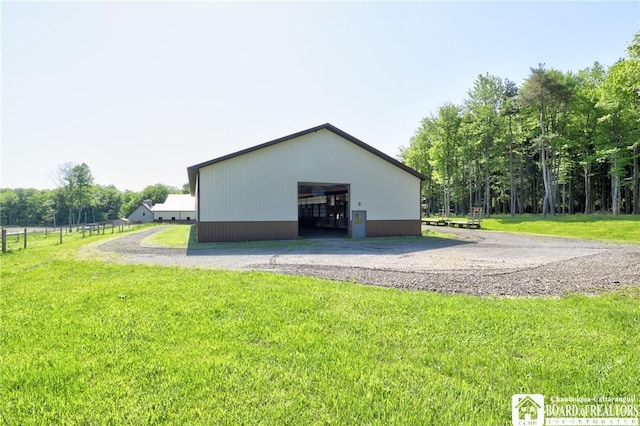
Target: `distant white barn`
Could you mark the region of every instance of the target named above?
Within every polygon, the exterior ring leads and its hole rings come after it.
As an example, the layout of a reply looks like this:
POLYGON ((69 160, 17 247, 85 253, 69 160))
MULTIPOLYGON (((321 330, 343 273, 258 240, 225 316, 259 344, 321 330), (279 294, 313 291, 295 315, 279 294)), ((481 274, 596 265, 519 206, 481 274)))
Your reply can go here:
POLYGON ((195 213, 195 198, 189 194, 169 194, 164 203, 157 204, 152 208, 153 214, 153 219, 156 221, 194 221, 196 216, 195 213))
POLYGON ((152 200, 144 200, 142 204, 135 209, 127 218, 130 221, 136 223, 146 223, 154 221, 154 215, 152 209, 152 200))
POLYGON ((316 235, 320 232, 332 236, 368 237, 381 236, 421 235, 420 204, 420 183, 426 179, 423 175, 330 124, 325 124, 187 168, 191 194, 196 195, 197 237, 199 242, 281 239, 295 239, 301 236, 316 235))

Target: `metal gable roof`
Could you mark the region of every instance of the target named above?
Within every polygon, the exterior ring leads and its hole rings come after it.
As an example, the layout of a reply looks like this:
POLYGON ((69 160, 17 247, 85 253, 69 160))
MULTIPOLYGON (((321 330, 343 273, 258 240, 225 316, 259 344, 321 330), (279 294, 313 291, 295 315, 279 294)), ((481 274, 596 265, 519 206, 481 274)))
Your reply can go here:
POLYGON ((286 136, 236 152, 204 162, 191 166, 187 168, 189 183, 192 196, 195 192, 195 182, 199 169, 233 158, 255 151, 283 142, 311 133, 324 129, 330 131, 348 141, 353 143, 358 146, 388 162, 400 168, 406 172, 418 178, 422 181, 426 180, 425 176, 395 159, 328 123, 286 136))
POLYGON ((195 198, 189 194, 169 194, 166 199, 164 203, 160 203, 153 206, 151 210, 154 212, 169 211, 195 211, 195 198))

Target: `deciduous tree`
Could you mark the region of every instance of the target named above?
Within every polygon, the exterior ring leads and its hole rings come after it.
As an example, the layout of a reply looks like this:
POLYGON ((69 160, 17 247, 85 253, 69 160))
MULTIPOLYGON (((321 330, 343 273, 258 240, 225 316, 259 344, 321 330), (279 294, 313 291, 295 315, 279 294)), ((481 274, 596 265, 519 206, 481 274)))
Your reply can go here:
POLYGON ((538 68, 532 68, 530 75, 521 88, 519 97, 521 105, 531 108, 537 116, 539 133, 535 139, 539 147, 541 169, 544 187, 543 210, 543 216, 548 213, 555 214, 556 210, 556 197, 558 178, 558 171, 560 164, 560 155, 558 147, 558 139, 561 135, 563 116, 567 111, 566 107, 571 97, 571 93, 564 80, 562 73, 554 70, 546 70, 541 63, 538 68))
POLYGON ((74 220, 74 211, 77 211, 77 218, 76 223, 80 223, 82 210, 86 207, 90 205, 91 198, 91 194, 93 187, 93 178, 89 166, 85 163, 79 164, 65 163, 58 168, 58 184, 64 201, 69 211, 69 228, 72 229, 74 220))

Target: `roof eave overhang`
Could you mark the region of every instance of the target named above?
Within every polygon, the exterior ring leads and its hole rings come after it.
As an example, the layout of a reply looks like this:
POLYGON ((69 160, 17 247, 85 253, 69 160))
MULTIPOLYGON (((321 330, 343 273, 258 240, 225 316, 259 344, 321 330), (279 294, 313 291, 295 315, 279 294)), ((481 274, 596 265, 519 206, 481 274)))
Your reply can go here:
POLYGON ((188 177, 188 181, 190 190, 190 194, 191 196, 195 196, 195 186, 197 175, 199 171, 199 165, 194 165, 196 166, 191 166, 187 168, 188 177))

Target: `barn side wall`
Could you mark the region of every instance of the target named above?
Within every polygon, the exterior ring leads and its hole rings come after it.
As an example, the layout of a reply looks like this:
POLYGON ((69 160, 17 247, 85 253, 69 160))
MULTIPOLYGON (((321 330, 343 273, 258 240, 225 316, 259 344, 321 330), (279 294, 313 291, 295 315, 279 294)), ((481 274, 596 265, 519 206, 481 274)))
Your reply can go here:
POLYGON ((173 216, 176 220, 195 220, 196 218, 195 210, 191 211, 154 211, 153 216, 154 216, 154 220, 171 221, 173 216))

